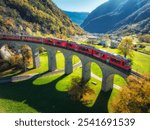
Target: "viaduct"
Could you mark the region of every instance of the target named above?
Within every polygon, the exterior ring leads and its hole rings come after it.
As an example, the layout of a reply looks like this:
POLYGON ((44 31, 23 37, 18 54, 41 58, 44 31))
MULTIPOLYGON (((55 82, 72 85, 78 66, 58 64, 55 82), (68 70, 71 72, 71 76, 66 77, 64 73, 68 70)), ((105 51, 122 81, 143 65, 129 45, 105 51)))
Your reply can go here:
POLYGON ((119 75, 126 80, 129 74, 128 74, 117 69, 99 60, 77 52, 63 48, 57 47, 55 46, 45 45, 41 43, 36 43, 21 41, 2 40, 0 40, 0 48, 5 44, 9 44, 14 46, 16 49, 25 44, 29 46, 32 50, 33 62, 34 68, 38 68, 40 66, 39 57, 39 53, 38 49, 39 47, 43 47, 47 50, 48 56, 48 65, 49 71, 54 71, 56 68, 56 55, 57 51, 61 51, 63 53, 65 60, 65 66, 64 71, 65 69, 65 74, 71 74, 73 71, 73 66, 72 59, 74 55, 78 57, 81 61, 82 65, 82 80, 84 81, 88 81, 91 77, 91 63, 95 63, 99 66, 101 70, 103 75, 102 84, 102 88, 101 88, 104 92, 108 92, 108 91, 113 89, 114 76, 115 74, 119 75))

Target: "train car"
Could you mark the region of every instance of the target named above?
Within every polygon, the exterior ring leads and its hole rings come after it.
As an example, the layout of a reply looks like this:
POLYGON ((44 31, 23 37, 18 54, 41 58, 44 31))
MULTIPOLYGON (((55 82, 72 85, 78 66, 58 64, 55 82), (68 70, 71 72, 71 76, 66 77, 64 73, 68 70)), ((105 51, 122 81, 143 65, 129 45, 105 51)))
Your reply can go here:
POLYGON ((130 71, 131 69, 131 61, 128 59, 124 58, 121 56, 114 54, 109 53, 105 51, 96 49, 93 49, 93 56, 103 61, 104 61, 109 64, 113 64, 112 65, 123 69, 126 70, 130 71))
POLYGON ((43 38, 39 37, 27 36, 21 36, 21 39, 24 41, 32 42, 39 43, 43 43, 43 38))
POLYGON ((106 52, 102 50, 94 49, 93 50, 93 56, 104 61, 106 61, 106 52))
POLYGON ((66 48, 68 49, 75 50, 76 52, 78 45, 79 44, 72 42, 68 42, 66 48))
POLYGON ((58 39, 53 39, 53 45, 60 47, 66 48, 68 42, 64 40, 58 39))
POLYGON ((21 37, 16 35, 0 35, 0 39, 3 40, 17 40, 15 41, 21 40, 21 37))
POLYGON ((44 38, 43 41, 44 44, 50 45, 54 45, 54 40, 51 38, 44 38))
POLYGON ((109 62, 114 65, 123 69, 130 71, 131 69, 131 60, 125 58, 119 55, 111 55, 110 58, 109 62))
POLYGON ((88 46, 82 45, 78 45, 76 49, 77 51, 82 53, 87 54, 92 56, 93 52, 93 48, 88 46))

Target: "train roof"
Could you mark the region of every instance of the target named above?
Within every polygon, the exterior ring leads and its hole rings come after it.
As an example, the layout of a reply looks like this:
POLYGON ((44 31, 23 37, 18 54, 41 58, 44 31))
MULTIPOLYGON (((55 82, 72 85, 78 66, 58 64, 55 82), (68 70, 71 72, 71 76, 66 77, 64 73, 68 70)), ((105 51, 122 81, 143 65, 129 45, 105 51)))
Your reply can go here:
POLYGON ((119 59, 126 60, 124 61, 130 62, 131 60, 124 57, 120 55, 107 52, 106 50, 103 50, 95 48, 95 50, 97 50, 105 53, 109 55, 117 57, 119 59))

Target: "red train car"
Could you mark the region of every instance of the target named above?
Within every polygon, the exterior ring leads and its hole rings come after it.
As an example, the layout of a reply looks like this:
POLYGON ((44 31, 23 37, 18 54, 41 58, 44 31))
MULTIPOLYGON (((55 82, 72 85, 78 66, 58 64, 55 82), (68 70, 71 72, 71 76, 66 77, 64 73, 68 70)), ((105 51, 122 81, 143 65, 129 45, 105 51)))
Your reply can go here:
POLYGON ((121 56, 109 53, 105 51, 96 49, 93 49, 93 56, 101 60, 105 61, 105 62, 113 65, 126 70, 131 70, 131 61, 125 58, 124 58, 121 56))
POLYGON ((50 45, 54 45, 54 39, 50 38, 44 38, 43 41, 44 44, 50 45))
POLYGON ((68 42, 64 40, 58 39, 53 39, 53 45, 60 47, 66 48, 68 42))
POLYGON ((93 56, 100 59, 105 61, 106 60, 106 56, 107 56, 105 51, 100 50, 96 49, 93 49, 93 56))
POLYGON ((68 42, 66 48, 71 49, 76 51, 78 46, 78 44, 73 42, 68 42))
POLYGON ((122 68, 126 70, 131 70, 131 60, 130 60, 118 55, 111 55, 110 58, 109 62, 114 65, 118 67, 122 68))
POLYGON ((79 52, 81 52, 85 54, 91 55, 92 57, 93 52, 93 48, 88 46, 82 45, 78 45, 76 49, 75 50, 79 52))
POLYGON ((21 37, 16 35, 0 35, 0 39, 5 40, 21 40, 21 37))
POLYGON ((43 43, 43 38, 39 37, 27 36, 21 36, 21 38, 23 41, 34 42, 39 43, 43 43))

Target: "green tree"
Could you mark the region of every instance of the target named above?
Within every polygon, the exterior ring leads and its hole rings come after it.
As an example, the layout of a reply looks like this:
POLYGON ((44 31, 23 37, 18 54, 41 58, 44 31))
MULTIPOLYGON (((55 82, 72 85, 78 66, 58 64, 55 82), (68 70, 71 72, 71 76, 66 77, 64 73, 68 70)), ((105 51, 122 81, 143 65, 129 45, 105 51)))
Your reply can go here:
POLYGON ((120 112, 127 113, 143 113, 150 112, 150 75, 146 80, 133 77, 134 76, 129 76, 128 80, 128 84, 125 88, 124 86, 123 88, 119 95, 115 97, 114 98, 112 102, 112 106, 113 112, 122 113, 120 112))
POLYGON ((128 36, 124 37, 118 47, 119 53, 120 54, 122 54, 126 59, 127 55, 130 57, 134 56, 133 55, 133 50, 132 52, 133 46, 133 41, 132 37, 128 36))

